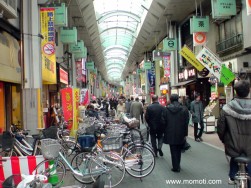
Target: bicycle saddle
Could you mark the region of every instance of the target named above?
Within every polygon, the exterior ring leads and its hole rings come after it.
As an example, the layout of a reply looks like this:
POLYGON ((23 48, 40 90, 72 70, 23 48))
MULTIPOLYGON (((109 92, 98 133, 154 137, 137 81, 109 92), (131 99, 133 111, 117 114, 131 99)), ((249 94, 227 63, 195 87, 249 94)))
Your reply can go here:
POLYGON ((246 164, 251 162, 251 159, 247 157, 243 156, 238 157, 234 158, 234 161, 238 163, 245 163, 246 164))

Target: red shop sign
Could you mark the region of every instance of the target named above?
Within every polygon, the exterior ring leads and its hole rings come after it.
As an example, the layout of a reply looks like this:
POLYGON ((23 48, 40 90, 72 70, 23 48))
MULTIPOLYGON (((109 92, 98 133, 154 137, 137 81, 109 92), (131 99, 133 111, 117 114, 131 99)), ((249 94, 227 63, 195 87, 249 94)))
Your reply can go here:
POLYGON ((68 72, 67 72, 61 68, 60 69, 60 82, 65 84, 68 85, 68 72))

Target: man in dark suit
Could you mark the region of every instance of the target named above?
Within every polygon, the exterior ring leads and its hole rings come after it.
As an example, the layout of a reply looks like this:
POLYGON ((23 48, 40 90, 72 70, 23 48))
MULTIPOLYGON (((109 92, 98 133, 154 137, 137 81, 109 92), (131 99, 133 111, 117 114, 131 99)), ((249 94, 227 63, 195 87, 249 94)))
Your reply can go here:
POLYGON ((147 122, 150 129, 150 133, 152 146, 156 157, 157 157, 158 151, 160 156, 163 156, 162 148, 163 140, 163 135, 164 127, 161 121, 161 117, 162 113, 165 109, 162 105, 159 104, 157 95, 153 95, 152 97, 152 101, 153 103, 147 107, 145 117, 146 122, 147 122), (157 146, 156 139, 158 139, 158 148, 157 146))
POLYGON ((165 121, 164 142, 165 144, 169 144, 171 153, 172 163, 173 168, 172 169, 173 172, 180 172, 181 151, 186 139, 187 134, 188 136, 188 131, 189 113, 186 107, 181 105, 178 101, 179 97, 177 94, 172 94, 170 98, 171 104, 168 105, 165 112, 162 117, 165 121))

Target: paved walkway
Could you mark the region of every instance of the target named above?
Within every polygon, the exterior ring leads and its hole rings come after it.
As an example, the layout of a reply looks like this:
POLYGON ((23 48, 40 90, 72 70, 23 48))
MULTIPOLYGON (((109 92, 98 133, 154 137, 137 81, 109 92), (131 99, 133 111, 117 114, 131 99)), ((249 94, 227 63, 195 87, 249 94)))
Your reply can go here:
MULTIPOLYGON (((204 143, 205 143, 212 146, 213 147, 217 148, 223 151, 224 150, 224 146, 221 141, 220 141, 218 136, 216 132, 214 133, 203 133, 202 137, 204 141, 204 143)), ((194 131, 193 127, 189 126, 188 133, 189 137, 193 139, 194 139, 194 131)))
MULTIPOLYGON (((189 126, 189 134, 192 138, 188 138, 188 142, 190 143, 192 147, 189 151, 185 152, 182 156, 181 169, 181 173, 175 173, 171 171, 171 167, 172 168, 169 148, 168 144, 163 146, 164 157, 159 157, 156 161, 156 165, 154 170, 151 174, 140 181, 139 179, 136 179, 126 174, 126 175, 122 183, 117 187, 122 188, 154 188, 152 187, 159 188, 169 187, 172 188, 179 187, 183 188, 187 187, 191 188, 196 187, 202 187, 209 188, 213 187, 217 188, 234 187, 227 184, 228 178, 228 164, 223 151, 223 146, 219 140, 216 133, 212 134, 204 134, 203 136, 204 142, 202 143, 195 142, 192 135, 193 135, 193 128, 189 126)), ((65 180, 65 186, 70 185, 81 185, 75 181, 70 172, 69 171, 65 180)), ((87 187, 91 187, 89 184, 87 187)))

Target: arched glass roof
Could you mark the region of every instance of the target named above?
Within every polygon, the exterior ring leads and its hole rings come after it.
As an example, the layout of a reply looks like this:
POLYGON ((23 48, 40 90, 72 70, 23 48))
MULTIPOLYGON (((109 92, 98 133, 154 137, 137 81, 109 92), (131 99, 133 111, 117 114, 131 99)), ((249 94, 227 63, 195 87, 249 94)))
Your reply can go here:
POLYGON ((143 23, 147 12, 146 11, 150 6, 153 0, 94 0, 94 5, 96 16, 103 52, 108 77, 112 80, 120 78, 133 46, 143 23))

